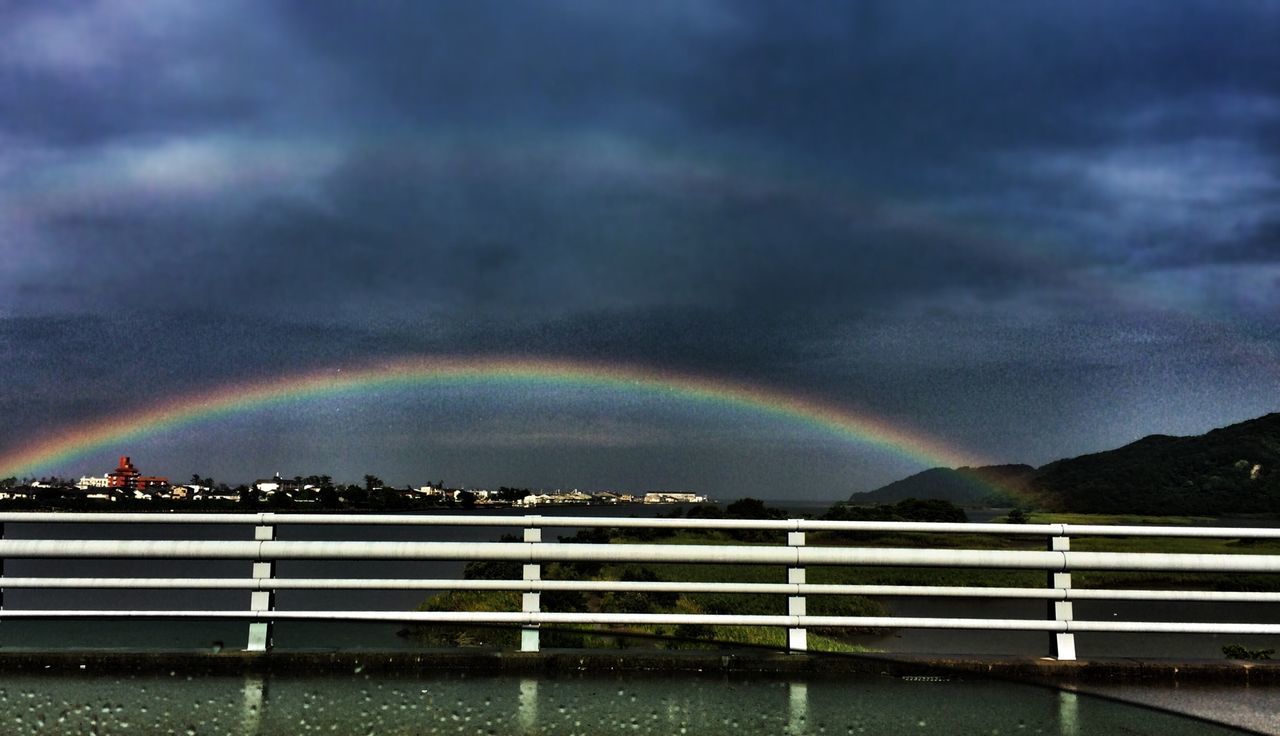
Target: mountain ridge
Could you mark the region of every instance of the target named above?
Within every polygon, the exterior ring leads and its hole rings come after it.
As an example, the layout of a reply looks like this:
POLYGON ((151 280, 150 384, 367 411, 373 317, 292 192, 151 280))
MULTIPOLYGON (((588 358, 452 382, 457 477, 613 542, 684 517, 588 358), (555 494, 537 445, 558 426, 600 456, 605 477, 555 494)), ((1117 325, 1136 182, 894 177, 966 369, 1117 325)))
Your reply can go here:
POLYGON ((850 495, 849 503, 887 503, 909 498, 939 498, 960 505, 1016 505, 1070 512, 1164 514, 1207 514, 1280 512, 1280 413, 1271 413, 1188 437, 1154 433, 1117 448, 1053 461, 1037 468, 1022 463, 971 468, 932 468, 871 491, 850 495))

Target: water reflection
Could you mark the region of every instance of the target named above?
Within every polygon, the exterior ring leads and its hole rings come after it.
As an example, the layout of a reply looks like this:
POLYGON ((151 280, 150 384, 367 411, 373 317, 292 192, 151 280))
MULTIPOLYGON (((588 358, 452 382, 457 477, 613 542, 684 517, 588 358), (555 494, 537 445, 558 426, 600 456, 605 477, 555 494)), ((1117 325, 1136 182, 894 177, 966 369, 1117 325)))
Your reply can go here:
POLYGON ((1061 690, 1058 694, 1058 718, 1060 733, 1064 736, 1077 736, 1079 732, 1078 725, 1079 706, 1077 694, 1061 690))
POLYGON ((789 700, 789 711, 788 734, 804 734, 808 717, 808 697, 807 682, 793 682, 788 684, 789 700))
POLYGON ((114 733, 243 734, 257 736, 309 733, 520 734, 733 734, 739 736, 762 734, 1039 733, 1045 734, 1124 733, 1159 735, 1232 733, 1206 724, 1080 695, 988 682, 907 682, 886 677, 782 682, 682 676, 651 677, 606 675, 539 679, 528 677, 378 677, 364 671, 332 677, 187 677, 177 673, 168 676, 119 678, 106 676, 8 677, 0 691, 0 719, 7 733, 114 733))
POLYGON ((265 700, 265 682, 263 676, 256 674, 250 674, 245 677, 244 684, 244 693, 243 716, 241 733, 247 736, 258 736, 261 732, 261 721, 265 700))
POLYGON ((522 733, 531 734, 536 733, 538 721, 538 680, 533 678, 523 678, 519 680, 518 718, 522 733))

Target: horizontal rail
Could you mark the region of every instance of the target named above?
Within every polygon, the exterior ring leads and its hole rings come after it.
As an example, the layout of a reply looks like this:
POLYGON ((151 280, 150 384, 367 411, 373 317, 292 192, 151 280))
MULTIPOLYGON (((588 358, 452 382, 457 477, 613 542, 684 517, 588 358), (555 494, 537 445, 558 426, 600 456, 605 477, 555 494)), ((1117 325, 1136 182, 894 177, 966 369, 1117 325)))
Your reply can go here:
POLYGON ((731 545, 588 544, 461 542, 86 540, 0 540, 0 558, 19 559, 107 558, 152 559, 367 560, 456 560, 517 561, 527 563, 560 562, 621 562, 755 564, 797 566, 832 565, 893 566, 1100 571, 1154 571, 1252 573, 1280 573, 1280 555, 1089 552, 1005 550, 753 546, 731 545))
POLYGON ((245 590, 442 590, 612 592, 650 592, 797 595, 1030 599, 1054 601, 1107 600, 1202 602, 1280 602, 1280 592, 1238 591, 1198 591, 991 587, 904 585, 636 581, 518 580, 389 578, 173 578, 151 577, 108 578, 0 577, 0 589, 34 589, 245 590))
POLYGON ((513 528, 619 528, 786 531, 812 532, 821 531, 883 533, 981 534, 1027 536, 1119 537, 1126 536, 1241 539, 1280 539, 1280 528, 1255 528, 1133 525, 1121 526, 1059 523, 1033 524, 866 521, 837 521, 806 519, 751 520, 747 519, 656 518, 478 514, 343 514, 258 512, 247 513, 126 512, 2 512, 0 523, 232 525, 405 526, 441 526, 513 528))
MULTIPOLYGON (((887 628, 1010 631, 1234 634, 1280 635, 1280 623, 1217 623, 1007 619, 780 615, 650 614, 636 613, 473 612, 371 611, 352 610, 348 611, 273 611, 270 616, 275 620, 502 625, 665 625, 698 624, 704 625, 882 629, 887 628)), ((262 611, 184 610, 94 610, 31 609, 0 611, 0 619, 213 619, 254 620, 263 618, 262 611)))
POLYGON ((248 619, 250 652, 269 650, 273 623, 292 620, 511 625, 521 627, 521 650, 537 650, 537 627, 546 624, 615 626, 689 624, 786 627, 789 650, 804 651, 808 628, 1019 630, 1052 632, 1058 657, 1073 659, 1076 632, 1280 634, 1280 623, 1074 621, 1071 602, 1093 600, 1280 603, 1280 592, 1075 589, 1070 574, 1079 571, 1280 574, 1280 554, 1072 552, 1070 537, 1189 537, 1250 540, 1280 539, 1280 529, 1033 524, 1029 525, 779 519, 759 520, 450 514, 112 513, 0 512, 0 530, 22 537, 30 531, 3 525, 78 524, 253 525, 253 540, 0 539, 0 560, 55 559, 223 560, 252 562, 250 577, 0 577, 0 591, 24 589, 229 590, 250 592, 250 610, 0 610, 0 619, 248 619), (520 610, 493 612, 446 611, 276 610, 275 596, 286 590, 328 590, 519 591, 520 610), (786 615, 744 615, 543 611, 540 593, 556 591, 595 593, 711 593, 786 596, 786 615), (1050 602, 1048 619, 808 616, 804 597, 834 595, 1036 600, 1050 602), (522 579, 495 580, 408 578, 277 578, 277 562, 290 560, 520 562, 522 579), (810 583, 805 569, 822 566, 1032 570, 1050 573, 1045 588, 810 583), (775 567, 780 582, 559 580, 541 580, 544 562, 753 565, 775 567), (372 541, 277 541, 275 528, 282 525, 510 528, 524 530, 520 542, 372 541), (776 544, 543 543, 546 528, 626 528, 779 531, 776 544), (952 534, 1051 537, 1049 549, 943 549, 842 545, 806 545, 806 531, 863 534, 952 534))

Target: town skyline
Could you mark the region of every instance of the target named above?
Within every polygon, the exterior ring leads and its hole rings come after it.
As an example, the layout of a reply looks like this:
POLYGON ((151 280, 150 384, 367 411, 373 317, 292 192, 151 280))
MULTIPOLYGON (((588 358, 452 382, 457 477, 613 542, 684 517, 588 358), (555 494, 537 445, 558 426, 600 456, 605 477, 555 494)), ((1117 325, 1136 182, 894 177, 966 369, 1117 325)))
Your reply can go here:
POLYGON ((564 484, 551 487, 530 487, 519 483, 501 484, 493 488, 462 483, 450 483, 443 479, 426 481, 388 482, 375 473, 367 473, 355 478, 338 478, 324 473, 286 474, 277 471, 267 477, 260 474, 250 481, 241 477, 227 479, 193 473, 185 481, 183 476, 144 476, 133 462, 133 456, 120 454, 116 469, 99 475, 85 475, 76 479, 54 475, 0 478, 0 484, 7 488, 25 485, 39 489, 74 487, 79 490, 108 489, 142 492, 157 489, 185 488, 189 491, 250 489, 264 493, 290 490, 319 490, 324 487, 339 488, 362 487, 369 491, 385 489, 404 490, 426 495, 436 495, 443 491, 503 492, 621 494, 638 497, 672 495, 694 497, 687 502, 708 501, 706 496, 684 489, 627 489, 579 488, 564 484))
POLYGON ((708 496, 688 491, 661 490, 547 489, 505 485, 494 489, 463 486, 451 487, 442 480, 415 486, 410 483, 401 488, 373 474, 363 474, 363 484, 336 480, 329 475, 315 474, 286 477, 277 472, 272 476, 247 482, 221 481, 194 472, 187 481, 142 474, 129 455, 120 455, 115 469, 100 476, 83 476, 74 482, 68 478, 0 478, 0 502, 54 509, 108 508, 114 505, 130 508, 191 505, 210 508, 338 509, 403 511, 448 508, 470 509, 616 505, 698 504, 715 503, 708 496))

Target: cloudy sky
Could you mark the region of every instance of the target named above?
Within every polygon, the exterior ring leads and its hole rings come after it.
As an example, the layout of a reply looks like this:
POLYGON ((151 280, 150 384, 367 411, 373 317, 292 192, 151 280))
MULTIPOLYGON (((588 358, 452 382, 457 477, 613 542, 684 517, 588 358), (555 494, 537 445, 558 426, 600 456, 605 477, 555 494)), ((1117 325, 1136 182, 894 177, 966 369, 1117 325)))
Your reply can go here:
MULTIPOLYGON (((305 370, 408 356, 517 356, 619 363, 758 384, 880 419, 991 461, 1039 463, 1116 446, 1151 433, 1190 434, 1277 410, 1280 382, 1280 3, 1256 0, 760 2, 322 2, 61 0, 0 6, 0 453, 59 430, 187 393, 305 370)), ((108 470, 117 454, 132 454, 144 471, 238 482, 271 474, 379 475, 395 483, 697 489, 720 497, 833 498, 880 485, 926 464, 757 413, 569 389, 512 391, 482 386, 346 394, 283 405, 140 438, 43 469, 66 476, 108 470)))

